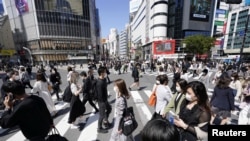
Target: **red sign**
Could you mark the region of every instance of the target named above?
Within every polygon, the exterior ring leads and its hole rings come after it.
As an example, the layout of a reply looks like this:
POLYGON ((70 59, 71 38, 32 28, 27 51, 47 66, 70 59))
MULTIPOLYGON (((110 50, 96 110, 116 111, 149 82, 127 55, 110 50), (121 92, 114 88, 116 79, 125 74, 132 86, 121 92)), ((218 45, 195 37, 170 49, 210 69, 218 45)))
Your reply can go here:
POLYGON ((159 55, 170 54, 174 54, 175 52, 175 40, 162 40, 160 41, 154 41, 153 43, 153 47, 152 49, 153 55, 159 55))

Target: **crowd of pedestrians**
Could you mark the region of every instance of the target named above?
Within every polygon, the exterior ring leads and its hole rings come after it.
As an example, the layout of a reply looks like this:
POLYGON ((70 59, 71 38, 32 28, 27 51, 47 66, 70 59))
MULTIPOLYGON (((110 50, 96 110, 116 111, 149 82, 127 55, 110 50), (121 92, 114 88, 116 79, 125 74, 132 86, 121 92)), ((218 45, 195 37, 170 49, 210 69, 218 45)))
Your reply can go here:
MULTIPOLYGON (((67 68, 67 81, 72 96, 69 104, 70 108, 68 122, 72 129, 79 128, 79 123, 83 122, 83 116, 86 110, 85 106, 87 101, 95 110, 94 114, 99 113, 97 133, 107 133, 109 128, 113 128, 110 141, 134 141, 133 135, 126 136, 122 134, 119 124, 126 106, 127 101, 130 97, 130 91, 135 87, 140 91, 140 77, 147 71, 152 72, 157 71, 156 81, 151 92, 155 91, 156 95, 156 102, 151 120, 145 125, 141 132, 141 141, 157 141, 184 140, 188 141, 201 140, 207 140, 208 125, 223 125, 230 124, 231 114, 237 111, 239 116, 238 124, 249 124, 247 116, 250 109, 250 66, 243 64, 239 70, 233 64, 219 63, 211 63, 182 61, 178 62, 138 62, 115 61, 111 62, 103 62, 98 68, 90 62, 88 65, 88 71, 76 72, 74 65, 67 68), (133 82, 130 86, 122 79, 113 80, 116 97, 114 108, 116 112, 115 123, 109 121, 110 114, 112 111, 112 106, 108 101, 108 92, 107 87, 111 82, 109 75, 113 68, 115 74, 119 75, 131 71, 131 78, 133 82), (207 92, 210 85, 215 86, 210 100, 207 92), (169 72, 173 73, 172 85, 169 87, 169 79, 167 75, 169 72), (209 73, 213 69, 217 72, 212 77, 209 73), (190 80, 188 76, 191 73, 193 78, 197 77, 197 80, 190 80), (98 76, 95 77, 93 72, 96 68, 98 76), (234 104, 237 100, 240 104, 238 105, 234 104)), ((1 96, 5 111, 0 121, 0 127, 7 128, 19 125, 21 130, 27 139, 43 141, 53 124, 53 118, 58 112, 52 99, 52 95, 55 94, 58 102, 64 99, 58 94, 62 91, 60 87, 62 83, 61 76, 55 67, 51 67, 49 76, 41 64, 35 76, 31 73, 29 68, 22 66, 8 70, 3 78, 3 85, 1 89, 1 96), (33 129, 32 124, 37 126, 37 122, 42 125, 33 132, 28 131, 27 129, 33 129), (31 95, 25 92, 26 85, 31 91, 31 95), (30 80, 36 78, 34 85, 30 85, 30 80), (33 111, 29 113, 26 111, 33 111)))

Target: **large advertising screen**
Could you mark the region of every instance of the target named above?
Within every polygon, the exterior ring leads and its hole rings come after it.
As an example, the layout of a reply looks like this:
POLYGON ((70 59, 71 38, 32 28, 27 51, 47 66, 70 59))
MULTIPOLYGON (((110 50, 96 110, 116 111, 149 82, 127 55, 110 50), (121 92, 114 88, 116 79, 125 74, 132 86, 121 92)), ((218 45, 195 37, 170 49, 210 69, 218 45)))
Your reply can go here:
POLYGON ((154 41, 153 44, 153 51, 154 55, 159 55, 170 54, 174 54, 175 50, 175 40, 167 40, 163 41, 154 41))
POLYGON ((18 13, 21 15, 27 12, 29 12, 29 9, 27 0, 15 0, 15 3, 18 13))
POLYGON ((209 21, 209 17, 211 10, 211 0, 191 0, 190 11, 190 20, 198 21, 202 21, 207 22, 209 21))

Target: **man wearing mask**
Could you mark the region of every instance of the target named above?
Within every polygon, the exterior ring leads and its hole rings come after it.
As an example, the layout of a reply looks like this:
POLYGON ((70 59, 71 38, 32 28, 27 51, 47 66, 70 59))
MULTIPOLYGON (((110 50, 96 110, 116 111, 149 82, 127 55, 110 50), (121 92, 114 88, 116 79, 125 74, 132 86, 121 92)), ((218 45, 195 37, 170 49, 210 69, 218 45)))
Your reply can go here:
POLYGON ((87 74, 85 71, 82 71, 80 74, 81 78, 82 76, 83 85, 83 89, 82 87, 83 93, 83 100, 82 102, 85 109, 85 105, 87 102, 95 109, 95 113, 99 112, 98 108, 96 106, 93 102, 93 99, 90 94, 90 91, 93 86, 92 87, 93 81, 97 81, 95 80, 94 79, 93 72, 92 68, 89 68, 88 75, 87 74))
POLYGON ((112 109, 110 104, 108 102, 108 95, 107 86, 107 82, 105 76, 106 78, 106 69, 104 67, 100 67, 98 70, 99 79, 98 77, 96 85, 97 100, 99 108, 99 112, 98 127, 98 132, 101 133, 108 133, 107 128, 110 128, 111 126, 111 125, 108 120, 110 114, 112 109), (104 124, 105 128, 102 127, 102 124, 104 124))
POLYGON ((31 141, 45 141, 45 138, 48 134, 50 130, 53 125, 53 120, 51 116, 43 99, 37 96, 33 95, 29 95, 25 93, 25 89, 20 81, 9 81, 3 84, 2 89, 6 92, 7 96, 5 97, 4 104, 6 108, 0 120, 0 126, 3 128, 10 128, 15 126, 19 126, 24 136, 31 141), (18 105, 13 105, 16 100, 20 101, 18 105))

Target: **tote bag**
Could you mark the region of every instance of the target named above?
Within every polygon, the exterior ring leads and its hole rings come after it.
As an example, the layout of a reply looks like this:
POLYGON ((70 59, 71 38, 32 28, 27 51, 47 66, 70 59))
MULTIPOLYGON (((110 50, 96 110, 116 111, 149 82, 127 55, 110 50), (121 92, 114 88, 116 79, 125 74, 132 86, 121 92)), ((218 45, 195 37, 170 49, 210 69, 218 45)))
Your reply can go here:
POLYGON ((156 90, 154 90, 149 98, 148 102, 149 106, 155 106, 156 104, 156 93, 157 85, 155 89, 156 90))

